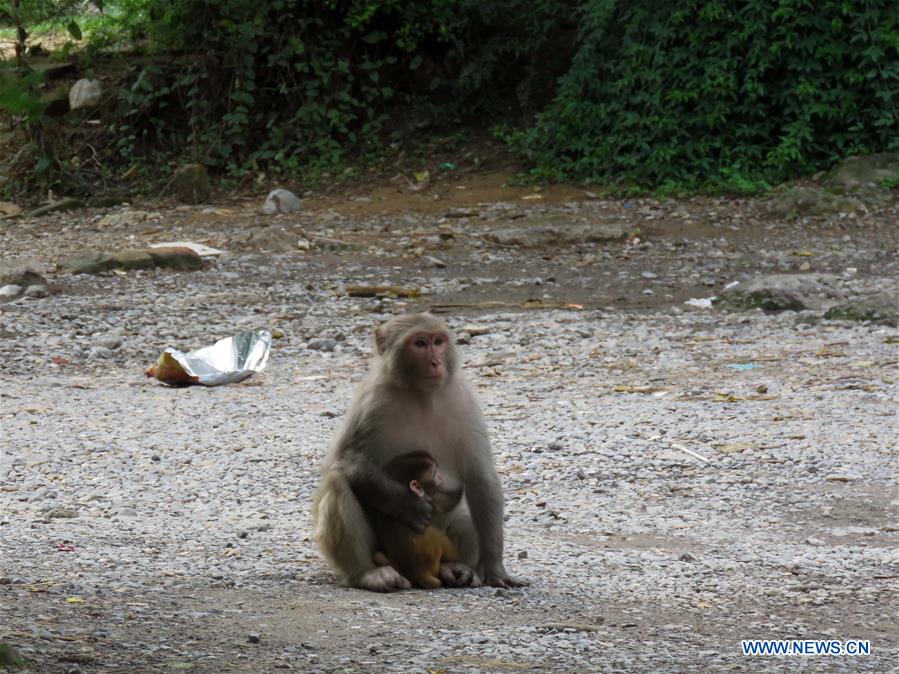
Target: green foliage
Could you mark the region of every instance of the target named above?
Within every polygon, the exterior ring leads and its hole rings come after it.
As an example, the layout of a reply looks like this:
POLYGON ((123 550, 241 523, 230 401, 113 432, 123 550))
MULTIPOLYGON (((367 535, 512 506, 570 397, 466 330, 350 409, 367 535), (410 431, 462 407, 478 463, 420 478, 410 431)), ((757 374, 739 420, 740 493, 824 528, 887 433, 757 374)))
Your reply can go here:
POLYGON ((324 170, 342 165, 348 157, 373 156, 381 151, 384 136, 429 116, 452 119, 483 112, 493 100, 484 94, 508 80, 516 84, 526 77, 531 52, 541 44, 565 4, 554 0, 507 0, 485 3, 475 0, 389 0, 381 3, 368 0, 222 0, 213 4, 204 0, 130 0, 120 3, 120 17, 126 22, 145 21, 150 44, 158 51, 149 55, 150 66, 140 73, 123 97, 129 111, 122 137, 125 151, 138 154, 162 143, 186 144, 195 158, 237 174, 264 168, 277 171, 324 170), (160 65, 161 52, 179 53, 178 64, 160 65))
POLYGON ((29 124, 34 124, 42 117, 44 105, 36 91, 42 80, 41 72, 32 72, 19 76, 8 72, 0 73, 0 109, 13 117, 21 117, 29 124))
POLYGON ((585 0, 582 7, 578 51, 554 101, 540 115, 521 145, 535 161, 537 175, 639 185, 713 186, 743 192, 814 171, 850 154, 899 148, 899 16, 895 0, 690 0, 674 3, 585 0))
MULTIPOLYGON (((36 22, 55 27, 54 38, 66 40, 58 56, 86 37, 90 44, 81 59, 89 71, 110 53, 128 53, 117 110, 106 109, 105 143, 130 164, 157 164, 176 155, 201 162, 237 178, 260 171, 340 175, 346 164, 380 155, 388 142, 397 147, 420 138, 422 127, 441 132, 467 122, 483 126, 534 161, 533 179, 574 179, 600 183, 621 193, 649 189, 670 196, 701 188, 743 195, 767 189, 771 184, 820 170, 847 155, 899 150, 899 15, 895 0, 682 0, 676 3, 612 0, 147 0, 120 0, 87 12, 83 0, 0 0, 0 23, 15 27, 18 77, 26 76, 25 37, 36 22)), ((4 75, 0 80, 0 108, 29 126, 35 146, 31 155, 48 181, 65 162, 54 160, 54 134, 40 104, 40 83, 4 75)), ((106 154, 95 166, 113 167, 106 154)), ((68 125, 79 116, 58 119, 68 125)))
POLYGON ((892 176, 881 181, 882 186, 888 189, 899 189, 899 173, 892 176))

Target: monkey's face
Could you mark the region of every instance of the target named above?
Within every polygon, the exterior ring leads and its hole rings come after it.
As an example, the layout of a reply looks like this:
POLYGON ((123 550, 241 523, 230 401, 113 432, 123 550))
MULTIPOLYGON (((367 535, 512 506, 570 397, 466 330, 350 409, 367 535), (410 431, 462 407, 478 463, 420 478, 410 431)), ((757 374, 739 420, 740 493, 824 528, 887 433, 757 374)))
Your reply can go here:
POLYGON ((416 380, 426 387, 439 387, 444 382, 447 372, 445 357, 449 338, 445 332, 417 332, 409 336, 404 346, 403 355, 408 367, 414 374, 416 380))

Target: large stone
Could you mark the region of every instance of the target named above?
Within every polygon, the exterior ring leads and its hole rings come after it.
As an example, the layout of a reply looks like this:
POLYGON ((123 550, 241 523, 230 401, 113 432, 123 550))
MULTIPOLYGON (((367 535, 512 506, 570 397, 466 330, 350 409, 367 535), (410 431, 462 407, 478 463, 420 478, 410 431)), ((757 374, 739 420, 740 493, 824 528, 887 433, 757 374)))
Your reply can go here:
POLYGON ((147 220, 152 214, 146 211, 136 210, 124 210, 110 213, 101 218, 96 225, 99 227, 131 227, 139 224, 147 220))
POLYGON ((182 166, 173 176, 169 184, 170 190, 180 202, 190 204, 204 203, 211 198, 211 188, 206 167, 200 164, 193 163, 182 166))
POLYGON ((897 178, 899 174, 899 156, 894 152, 874 155, 851 157, 842 162, 832 173, 826 184, 848 192, 855 191, 863 187, 880 187, 883 181, 897 178))
POLYGON ((296 212, 301 209, 301 201, 295 194, 285 189, 277 189, 270 192, 266 200, 261 209, 262 213, 267 215, 282 214, 296 212))
POLYGON ((198 270, 203 268, 203 262, 202 257, 193 250, 185 247, 170 247, 166 248, 148 248, 145 252, 150 255, 156 266, 172 269, 178 271, 191 271, 198 270))
POLYGON ((899 323, 899 297, 895 294, 884 293, 851 300, 829 308, 823 316, 828 320, 848 320, 862 322, 869 321, 874 323, 896 327, 899 323))
POLYGON ((775 274, 762 277, 747 279, 721 292, 715 299, 715 303, 731 309, 744 310, 759 308, 769 312, 776 312, 788 310, 800 311, 821 306, 826 299, 841 296, 836 286, 838 276, 823 274, 813 275, 775 274))
POLYGON ((118 268, 129 270, 144 269, 154 268, 155 264, 153 257, 145 250, 128 249, 111 253, 111 257, 117 264, 118 268))
POLYGON ((60 261, 59 266, 62 272, 77 274, 81 273, 96 274, 117 269, 127 270, 150 269, 155 266, 168 268, 180 271, 189 271, 202 268, 202 258, 194 251, 189 248, 170 248, 130 249, 112 252, 88 252, 60 261))
POLYGON ((79 79, 71 88, 68 95, 69 105, 71 110, 94 107, 98 105, 101 99, 102 93, 102 85, 100 81, 87 79, 79 79))
POLYGON ((772 197, 767 203, 767 208, 770 213, 787 218, 795 218, 801 216, 823 216, 841 213, 864 213, 867 209, 865 203, 857 197, 843 194, 837 194, 820 187, 798 186, 787 189, 772 197))
POLYGON ((583 243, 593 243, 623 240, 628 234, 628 230, 624 225, 616 223, 579 223, 562 214, 553 214, 527 217, 517 221, 515 226, 488 233, 484 237, 501 245, 510 246, 535 247, 583 243))
POLYGON ((301 236, 298 232, 293 232, 281 227, 271 226, 273 227, 263 227, 252 232, 248 242, 251 247, 257 250, 268 252, 292 252, 298 250, 298 243, 301 236))
POLYGON ((96 274, 112 270, 119 267, 119 263, 114 259, 112 254, 96 251, 91 251, 74 256, 65 258, 59 262, 59 270, 65 273, 78 274, 96 274))
POLYGON ((21 286, 23 288, 33 285, 47 285, 47 280, 43 275, 46 271, 43 264, 36 260, 27 258, 21 258, 0 262, 0 286, 11 285, 21 286))

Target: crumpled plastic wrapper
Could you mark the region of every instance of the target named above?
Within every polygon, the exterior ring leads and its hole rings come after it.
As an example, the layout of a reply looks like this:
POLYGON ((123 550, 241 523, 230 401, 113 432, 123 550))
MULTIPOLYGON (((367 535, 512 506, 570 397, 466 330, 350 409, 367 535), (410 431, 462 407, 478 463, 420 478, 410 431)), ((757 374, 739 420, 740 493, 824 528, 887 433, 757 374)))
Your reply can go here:
POLYGON ((218 386, 242 381, 265 368, 271 347, 272 335, 266 330, 239 333, 221 340, 210 346, 186 353, 170 347, 165 349, 155 363, 146 370, 146 375, 172 386, 183 386, 195 384, 206 386, 218 386))

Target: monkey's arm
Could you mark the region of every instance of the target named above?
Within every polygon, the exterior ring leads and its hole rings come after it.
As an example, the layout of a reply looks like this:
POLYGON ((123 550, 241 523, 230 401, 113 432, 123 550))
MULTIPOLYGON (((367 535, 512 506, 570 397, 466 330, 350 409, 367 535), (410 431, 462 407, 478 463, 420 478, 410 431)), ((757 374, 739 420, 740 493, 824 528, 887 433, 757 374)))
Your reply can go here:
POLYGON ((380 514, 390 519, 396 520, 413 529, 416 533, 420 533, 430 524, 432 513, 432 506, 430 498, 417 496, 407 486, 391 478, 383 469, 359 453, 353 453, 342 458, 336 467, 343 474, 353 493, 365 512, 380 514))
POLYGON ((483 584, 498 587, 517 587, 529 584, 511 576, 505 570, 503 560, 503 501, 501 485, 491 459, 482 457, 489 456, 489 446, 480 460, 471 462, 465 482, 466 497, 474 526, 477 532, 479 547, 479 558, 476 570, 483 584))

